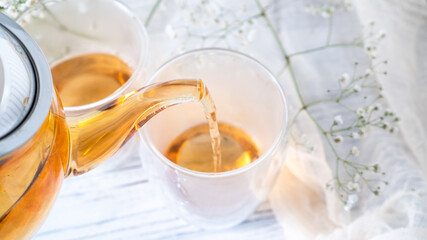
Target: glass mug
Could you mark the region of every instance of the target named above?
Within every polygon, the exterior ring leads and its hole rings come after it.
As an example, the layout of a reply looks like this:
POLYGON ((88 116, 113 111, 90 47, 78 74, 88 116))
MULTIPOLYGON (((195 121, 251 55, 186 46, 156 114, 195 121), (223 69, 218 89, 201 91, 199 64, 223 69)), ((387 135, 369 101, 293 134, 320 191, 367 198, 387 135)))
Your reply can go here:
POLYGON ((274 76, 256 60, 248 56, 233 51, 221 49, 205 49, 189 52, 174 58, 160 68, 150 80, 151 85, 169 79, 184 79, 189 77, 201 79, 208 87, 216 106, 218 121, 228 123, 238 127, 246 132, 257 144, 260 150, 260 157, 248 165, 229 171, 215 173, 194 171, 175 164, 164 156, 169 144, 182 132, 191 127, 206 122, 201 111, 191 103, 179 105, 166 111, 152 119, 139 133, 140 139, 140 154, 142 163, 148 174, 150 181, 154 183, 154 190, 164 198, 165 204, 190 223, 205 229, 221 229, 235 226, 247 218, 267 196, 273 185, 285 158, 288 119, 286 101, 283 91, 274 76))
MULTIPOLYGON (((95 78, 82 84, 78 89, 71 89, 66 92, 68 86, 59 82, 54 82, 62 101, 66 116, 73 117, 80 116, 96 110, 101 106, 123 95, 138 89, 144 85, 147 80, 145 71, 149 55, 148 38, 145 28, 136 15, 122 2, 115 0, 73 0, 69 1, 59 0, 48 0, 36 4, 20 15, 17 21, 33 38, 41 49, 51 68, 56 69, 64 62, 75 57, 92 54, 92 58, 85 61, 98 61, 107 62, 109 68, 117 68, 116 71, 120 71, 120 63, 124 62, 125 67, 129 67, 126 79, 118 84, 114 80, 107 86, 95 78), (117 57, 117 59, 111 58, 104 58, 97 60, 95 56, 100 56, 100 52, 103 56, 108 55, 117 57), (80 102, 83 98, 87 101, 80 102), (75 100, 79 101, 77 105, 75 100)), ((114 155, 117 160, 126 158, 128 154, 132 153, 131 144, 127 144, 114 155)), ((53 71, 54 81, 56 76, 62 74, 53 71)))
MULTIPOLYGON (((65 177, 82 174, 95 167, 115 153, 136 131, 136 127, 140 127, 156 114, 170 106, 186 102, 195 102, 206 101, 206 97, 203 93, 207 91, 200 80, 178 80, 155 84, 124 94, 131 82, 125 84, 107 98, 90 105, 75 109, 64 114, 63 106, 53 85, 50 67, 41 50, 36 43, 19 25, 0 13, 0 239, 27 239, 35 233, 49 211, 65 177)), ((63 2, 84 2, 90 4, 97 1, 74 1, 63 2)), ((137 23, 142 27, 141 23, 136 19, 137 23)), ((102 2, 114 2, 106 0, 102 2)))

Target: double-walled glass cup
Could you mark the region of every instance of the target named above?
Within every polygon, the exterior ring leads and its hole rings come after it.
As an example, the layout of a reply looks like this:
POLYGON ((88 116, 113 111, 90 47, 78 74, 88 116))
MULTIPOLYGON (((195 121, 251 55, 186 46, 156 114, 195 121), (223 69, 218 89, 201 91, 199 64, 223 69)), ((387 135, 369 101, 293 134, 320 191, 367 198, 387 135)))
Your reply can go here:
POLYGON ((248 165, 231 171, 215 173, 199 172, 184 168, 170 161, 163 155, 172 141, 182 132, 198 124, 208 122, 204 117, 201 105, 193 103, 179 105, 165 111, 151 119, 139 133, 140 137, 140 154, 143 165, 159 193, 163 195, 166 204, 176 211, 178 215, 197 226, 207 229, 218 229, 231 227, 238 224, 247 218, 267 196, 275 181, 285 157, 287 129, 287 105, 283 91, 274 76, 256 60, 243 54, 229 50, 217 49, 206 49, 189 52, 174 58, 159 69, 149 82, 153 83, 176 79, 201 79, 207 86, 216 106, 218 121, 228 123, 245 131, 259 147, 261 154, 259 158, 248 165))
MULTIPOLYGON (((99 53, 116 56, 128 65, 132 73, 130 77, 123 85, 106 97, 88 104, 76 106, 63 106, 67 117, 77 117, 97 111, 113 100, 143 86, 146 82, 146 63, 148 56, 148 38, 145 28, 138 17, 124 4, 117 0, 47 0, 38 3, 18 17, 17 21, 33 38, 42 50, 51 68, 60 63, 71 58, 87 54, 99 53)), ((126 144, 115 157, 121 159, 132 153, 132 146, 136 144, 131 140, 132 144, 126 144)), ((76 91, 75 95, 82 94, 76 91)))
POLYGON ((73 57, 91 53, 102 53, 116 56, 125 62, 132 69, 132 75, 123 85, 110 95, 98 101, 89 104, 69 107, 65 106, 66 116, 74 116, 89 112, 122 95, 145 85, 144 66, 148 56, 148 40, 146 30, 137 16, 125 5, 121 2, 116 0, 48 0, 39 3, 20 16, 17 20, 23 27, 35 40, 45 55, 51 68, 58 63, 73 57))

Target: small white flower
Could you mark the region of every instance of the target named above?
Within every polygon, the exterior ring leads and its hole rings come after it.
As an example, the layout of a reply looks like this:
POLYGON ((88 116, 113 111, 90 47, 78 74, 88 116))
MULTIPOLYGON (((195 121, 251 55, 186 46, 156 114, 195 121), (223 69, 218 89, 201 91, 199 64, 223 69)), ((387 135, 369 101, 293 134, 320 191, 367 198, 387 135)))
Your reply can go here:
POLYGON ((322 11, 321 16, 324 18, 329 18, 331 15, 332 14, 326 11, 322 11))
POLYGON ((360 129, 358 132, 358 136, 361 137, 362 137, 366 134, 366 130, 364 129, 360 129))
POLYGON ((381 30, 378 32, 377 38, 380 39, 382 39, 386 37, 386 35, 385 31, 381 30))
POLYGON ((354 182, 348 182, 347 187, 350 191, 355 192, 360 192, 360 185, 358 183, 354 182))
POLYGON ((343 124, 343 120, 341 115, 338 115, 334 117, 334 125, 342 125, 343 124))
POLYGON ((335 143, 340 143, 344 141, 342 140, 344 140, 342 136, 335 136, 333 139, 335 143))
POLYGON ((359 181, 361 177, 359 174, 355 174, 353 178, 354 182, 359 182, 359 181))
POLYGON ((339 79, 340 84, 344 86, 345 85, 349 82, 350 78, 349 74, 348 73, 344 73, 344 75, 343 73, 339 79))
POLYGON ((352 194, 348 196, 348 202, 354 204, 359 200, 359 199, 358 195, 354 194, 352 194))
POLYGON ((350 194, 352 195, 349 195, 346 202, 344 206, 344 210, 349 211, 352 209, 359 199, 358 195, 354 194, 350 194))
POLYGON ((20 12, 24 11, 27 7, 25 4, 20 4, 19 6, 18 4, 17 10, 20 12))
POLYGON ((386 121, 384 121, 382 127, 384 130, 388 130, 390 127, 390 123, 386 121))
POLYGON ((373 112, 374 108, 373 106, 369 106, 365 109, 368 109, 366 110, 367 114, 371 114, 373 112))
POLYGON ((255 29, 251 29, 247 35, 247 40, 248 42, 252 42, 253 41, 256 34, 256 30, 255 29))
POLYGON ((354 191, 358 193, 361 191, 360 184, 356 183, 358 185, 355 185, 354 191))
POLYGON ((395 127, 392 127, 389 131, 391 131, 389 132, 393 134, 396 133, 399 131, 399 128, 395 127))
POLYGON ((360 86, 356 84, 353 88, 353 91, 356 92, 356 93, 361 91, 361 87, 360 86))
POLYGON ((7 8, 9 7, 11 3, 10 2, 9 0, 0 0, 0 7, 7 8))
POLYGON ((355 146, 353 146, 351 150, 351 154, 355 156, 358 156, 360 153, 359 149, 355 146))
POLYGON ((347 12, 348 11, 352 10, 353 6, 351 2, 351 1, 346 0, 345 2, 344 0, 344 8, 347 12))
POLYGON ((366 69, 365 73, 365 77, 368 77, 372 75, 373 73, 371 69, 369 68, 367 69, 366 69))
POLYGON ((6 10, 6 14, 10 17, 12 18, 16 18, 18 16, 18 12, 16 8, 12 7, 8 7, 6 10))
POLYGON ((177 33, 170 24, 168 24, 165 29, 166 34, 172 39, 178 38, 177 37, 177 33))
POLYGON ((377 103, 376 105, 375 103, 374 110, 378 111, 378 110, 382 109, 382 105, 379 103, 377 103))
POLYGON ((25 3, 26 6, 29 7, 34 5, 38 2, 35 0, 27 0, 25 3))
POLYGON ((357 115, 362 116, 366 115, 365 114, 365 110, 362 108, 358 108, 356 111, 357 115))
POLYGON ((356 139, 360 138, 359 137, 359 134, 356 132, 352 132, 351 134, 351 138, 356 139))

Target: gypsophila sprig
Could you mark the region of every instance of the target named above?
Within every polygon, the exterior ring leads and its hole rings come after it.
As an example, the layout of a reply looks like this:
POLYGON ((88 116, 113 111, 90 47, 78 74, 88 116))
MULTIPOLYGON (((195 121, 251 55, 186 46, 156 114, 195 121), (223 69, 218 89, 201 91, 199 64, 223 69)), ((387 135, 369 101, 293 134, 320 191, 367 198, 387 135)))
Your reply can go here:
POLYGON ((258 12, 254 13, 249 12, 247 4, 242 4, 238 10, 230 9, 216 1, 201 1, 197 0, 185 1, 176 0, 175 3, 178 7, 181 10, 176 19, 165 26, 165 32, 171 39, 175 39, 179 38, 183 39, 182 43, 178 51, 179 53, 190 49, 197 48, 219 46, 234 48, 238 46, 247 47, 253 41, 256 34, 256 27, 258 20, 262 18, 262 13, 258 12), (232 46, 232 42, 237 42, 238 44, 232 46))
POLYGON ((40 0, 0 0, 0 11, 4 13, 10 17, 10 18, 14 19, 18 18, 21 13, 34 6, 40 0))
MULTIPOLYGON (((333 29, 333 15, 337 9, 351 10, 351 4, 347 1, 335 2, 329 5, 309 6, 305 9, 311 14, 318 15, 329 19, 329 27, 326 33, 326 43, 322 46, 293 53, 288 53, 275 28, 271 23, 267 13, 262 16, 273 35, 282 53, 285 66, 289 69, 289 73, 294 83, 301 106, 291 123, 295 123, 300 113, 306 112, 325 138, 335 157, 335 176, 326 185, 327 189, 336 191, 337 195, 342 202, 346 210, 351 210, 357 202, 359 198, 357 194, 361 191, 362 186, 366 186, 369 191, 376 195, 380 195, 381 189, 388 183, 379 178, 386 173, 381 171, 379 165, 366 165, 356 162, 361 150, 354 145, 345 156, 340 154, 338 150, 346 138, 359 139, 366 136, 372 127, 389 131, 391 134, 398 129, 391 124, 400 121, 390 109, 383 112, 378 102, 382 97, 382 88, 373 75, 377 73, 388 74, 382 68, 388 64, 386 60, 378 62, 377 47, 386 36, 383 31, 375 32, 375 22, 369 22, 362 36, 350 42, 338 43, 331 43, 331 36, 333 29), (294 73, 292 57, 324 50, 333 47, 360 47, 366 51, 371 61, 369 67, 365 69, 360 69, 358 61, 354 62, 354 68, 353 73, 342 73, 338 79, 337 89, 327 91, 333 96, 307 103, 300 91, 298 82, 294 73), (339 106, 344 114, 351 116, 349 120, 343 120, 341 115, 335 116, 328 131, 321 125, 311 112, 311 108, 319 104, 333 103, 339 106), (342 102, 351 97, 360 97, 363 102, 363 106, 348 106, 342 102), (372 99, 367 98, 366 91, 377 91, 377 96, 372 99), (372 175, 380 175, 380 177, 372 177, 372 175), (347 121, 349 125, 342 125, 347 121)), ((255 0, 260 11, 266 13, 266 9, 261 4, 259 0, 255 0)))

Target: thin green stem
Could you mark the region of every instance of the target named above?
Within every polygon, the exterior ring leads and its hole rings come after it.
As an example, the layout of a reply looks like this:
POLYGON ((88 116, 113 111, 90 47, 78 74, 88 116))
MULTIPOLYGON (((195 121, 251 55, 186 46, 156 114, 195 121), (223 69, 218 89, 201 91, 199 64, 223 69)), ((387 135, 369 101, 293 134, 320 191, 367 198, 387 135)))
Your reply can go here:
POLYGON ((307 114, 315 124, 319 130, 320 130, 322 134, 326 135, 326 131, 323 128, 314 117, 309 110, 305 109, 305 110, 307 114))
POLYGON ((330 43, 332 34, 333 26, 333 14, 331 14, 329 20, 329 25, 327 37, 326 44, 327 47, 330 43))
POLYGON ((344 104, 338 101, 336 101, 338 105, 339 105, 344 108, 350 112, 351 112, 357 115, 356 111, 352 109, 344 104))
POLYGON ((283 43, 280 38, 278 32, 277 32, 268 16, 267 12, 266 12, 265 8, 263 8, 259 0, 255 0, 256 3, 258 7, 261 12, 261 15, 264 19, 274 38, 279 47, 282 54, 289 68, 289 71, 293 82, 299 99, 302 106, 304 106, 304 100, 301 93, 298 83, 296 79, 295 74, 288 55, 283 43))
POLYGON ((262 13, 258 13, 258 14, 253 15, 243 20, 239 21, 237 21, 223 28, 216 30, 211 33, 204 35, 206 37, 214 37, 217 36, 215 35, 224 31, 226 33, 221 34, 220 37, 231 31, 230 28, 233 30, 236 29, 241 26, 245 23, 255 19, 262 16, 262 13))
POLYGON ((296 79, 292 64, 291 63, 289 60, 288 64, 289 70, 291 77, 292 80, 294 84, 298 97, 300 102, 303 107, 305 106, 303 97, 302 96, 298 83, 296 79))
POLYGON ((285 63, 281 69, 279 71, 276 76, 277 76, 278 79, 283 73, 284 73, 288 66, 288 63, 285 63))
POLYGON ((305 50, 289 54, 288 56, 289 58, 292 57, 299 55, 308 54, 306 53, 311 53, 319 51, 330 48, 341 47, 362 47, 362 44, 360 43, 351 42, 349 43, 342 43, 330 44, 318 47, 305 50))
POLYGON ((299 115, 303 110, 303 108, 300 108, 296 114, 295 115, 293 119, 290 124, 290 127, 292 127, 295 123, 299 115))
POLYGON ((151 10, 145 22, 144 26, 147 27, 148 27, 154 14, 158 8, 160 4, 163 1, 161 0, 157 0, 155 4, 151 10))
POLYGON ((338 98, 336 99, 322 99, 311 102, 304 105, 307 108, 314 106, 321 103, 327 103, 327 102, 331 103, 335 103, 339 105, 347 110, 352 113, 356 114, 355 110, 354 110, 339 101, 343 98, 338 98))
POLYGON ((382 126, 378 125, 378 122, 375 122, 379 119, 375 119, 367 122, 363 124, 358 124, 343 128, 336 129, 326 133, 329 134, 333 134, 341 132, 347 131, 358 128, 361 128, 369 125, 374 126, 380 127, 382 126))
POLYGON ((318 104, 323 103, 329 102, 332 103, 336 103, 336 99, 320 99, 322 100, 317 100, 306 104, 304 105, 308 108, 318 104))
POLYGON ((282 54, 285 59, 288 59, 288 55, 280 38, 272 23, 267 14, 266 10, 261 4, 259 0, 255 0, 256 3, 258 7, 261 12, 261 16, 263 17, 272 33, 275 40, 279 47, 282 54))
POLYGON ((341 184, 339 176, 339 165, 341 158, 334 147, 330 139, 327 135, 326 131, 324 130, 313 116, 310 111, 309 112, 306 108, 305 112, 306 111, 308 115, 316 125, 322 133, 324 136, 330 148, 334 154, 336 158, 335 176, 338 186, 341 186, 341 184))

